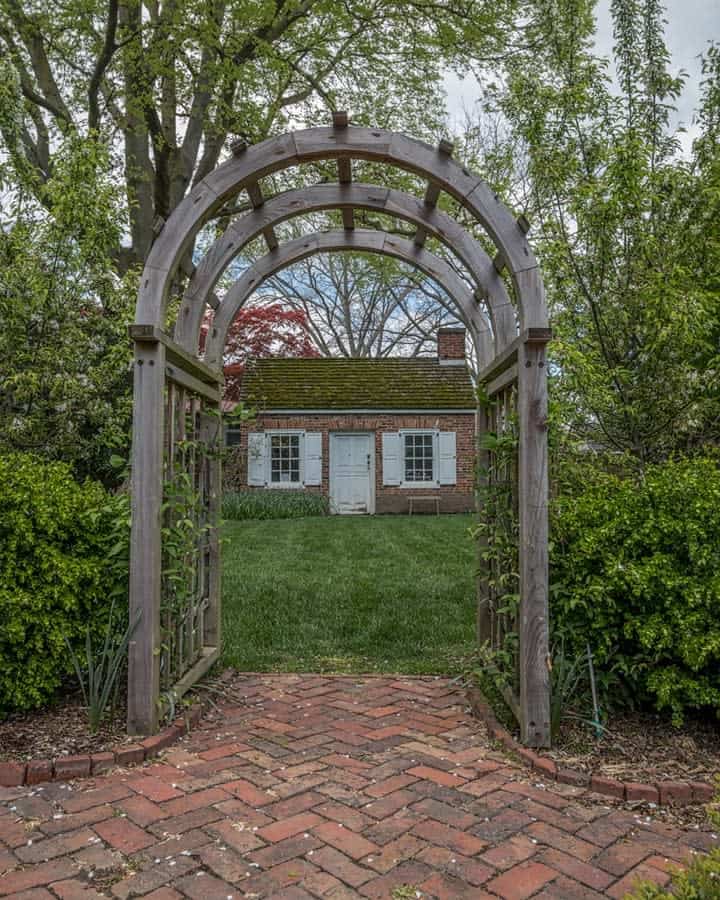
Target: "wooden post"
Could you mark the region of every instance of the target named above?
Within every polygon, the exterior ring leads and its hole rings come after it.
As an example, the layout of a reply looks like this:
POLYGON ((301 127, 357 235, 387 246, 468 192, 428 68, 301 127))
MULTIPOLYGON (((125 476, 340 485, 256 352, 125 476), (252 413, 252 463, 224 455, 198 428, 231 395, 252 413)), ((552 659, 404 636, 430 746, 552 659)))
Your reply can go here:
POLYGON ((165 347, 160 341, 135 341, 133 436, 131 462, 132 518, 130 552, 129 616, 131 622, 140 619, 129 645, 128 656, 128 697, 127 728, 129 734, 152 734, 157 730, 159 713, 160 665, 159 655, 161 588, 161 517, 163 482, 165 347))
POLYGON ((547 387, 546 345, 550 337, 549 329, 528 329, 518 348, 518 397, 519 465, 518 473, 520 594, 519 630, 520 710, 521 737, 524 743, 533 747, 550 747, 550 687, 548 662, 549 646, 548 595, 548 502, 547 387))

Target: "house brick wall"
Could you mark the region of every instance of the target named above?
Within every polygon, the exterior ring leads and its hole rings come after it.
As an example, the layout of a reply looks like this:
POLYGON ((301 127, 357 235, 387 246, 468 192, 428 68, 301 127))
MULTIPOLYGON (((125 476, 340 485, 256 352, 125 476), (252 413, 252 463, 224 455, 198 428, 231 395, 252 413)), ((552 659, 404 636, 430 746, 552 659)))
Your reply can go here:
MULTIPOLYGON (((474 509, 474 474, 476 427, 475 414, 337 414, 283 415, 266 413, 258 415, 248 427, 242 429, 240 444, 233 448, 225 464, 225 483, 228 488, 237 489, 263 490, 263 487, 247 487, 247 461, 248 433, 270 430, 297 429, 322 433, 322 485, 304 487, 307 492, 319 492, 329 496, 329 466, 330 433, 335 432, 373 432, 375 437, 375 510, 376 514, 397 513, 408 513, 408 497, 413 495, 426 496, 437 495, 441 497, 440 512, 466 512, 474 509), (436 429, 456 432, 456 484, 419 488, 382 485, 382 433, 407 429, 436 429)), ((430 511, 434 511, 433 505, 428 505, 430 511)))

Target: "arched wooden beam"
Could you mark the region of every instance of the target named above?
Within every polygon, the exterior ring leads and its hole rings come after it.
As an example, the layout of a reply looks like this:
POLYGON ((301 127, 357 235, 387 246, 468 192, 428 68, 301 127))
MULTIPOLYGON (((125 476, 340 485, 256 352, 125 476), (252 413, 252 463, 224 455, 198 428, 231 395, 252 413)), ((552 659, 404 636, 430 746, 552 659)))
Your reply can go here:
POLYGON ((212 367, 220 367, 228 330, 246 300, 268 278, 292 264, 315 254, 342 250, 361 251, 383 254, 408 262, 421 270, 439 284, 455 302, 476 343, 479 367, 489 364, 494 356, 492 337, 488 322, 469 290, 448 264, 436 256, 406 240, 380 231, 355 229, 314 234, 291 241, 256 261, 230 288, 215 313, 213 324, 207 337, 205 359, 206 364, 212 367))
POLYGON ((397 190, 357 183, 353 184, 324 184, 288 191, 266 200, 262 206, 234 221, 217 241, 213 243, 197 267, 180 306, 174 334, 175 340, 190 352, 197 353, 200 328, 207 298, 211 297, 215 286, 226 268, 248 243, 269 228, 290 218, 321 210, 357 208, 380 212, 415 224, 442 242, 455 253, 473 276, 482 297, 486 298, 495 337, 495 348, 499 353, 517 336, 516 310, 492 261, 480 244, 451 217, 409 194, 397 190))
POLYGON ((176 208, 157 239, 147 260, 141 283, 136 311, 136 322, 163 328, 171 282, 183 255, 191 246, 198 231, 209 217, 240 191, 264 176, 288 167, 317 160, 347 158, 381 162, 418 174, 437 185, 456 199, 481 223, 501 253, 513 281, 518 302, 522 328, 547 327, 548 319, 541 277, 536 260, 523 232, 509 211, 486 183, 436 148, 396 133, 375 129, 352 127, 339 129, 330 127, 309 129, 282 135, 249 147, 241 146, 233 157, 206 176, 176 208))

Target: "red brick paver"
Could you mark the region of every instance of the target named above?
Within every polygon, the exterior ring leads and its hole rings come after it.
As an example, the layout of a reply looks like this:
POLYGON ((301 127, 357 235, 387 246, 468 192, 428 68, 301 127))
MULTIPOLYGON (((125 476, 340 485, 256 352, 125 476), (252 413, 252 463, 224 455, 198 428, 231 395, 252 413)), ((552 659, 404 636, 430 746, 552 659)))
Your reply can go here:
POLYGON ((639 876, 665 884, 672 866, 717 843, 709 832, 667 825, 653 818, 653 807, 637 809, 592 795, 587 787, 564 784, 548 786, 492 749, 483 726, 467 714, 464 695, 446 679, 237 675, 232 700, 152 764, 105 773, 86 781, 0 788, 0 896, 39 900, 146 897, 150 900, 239 900, 244 897, 310 900, 402 896, 517 900, 622 897, 639 876))

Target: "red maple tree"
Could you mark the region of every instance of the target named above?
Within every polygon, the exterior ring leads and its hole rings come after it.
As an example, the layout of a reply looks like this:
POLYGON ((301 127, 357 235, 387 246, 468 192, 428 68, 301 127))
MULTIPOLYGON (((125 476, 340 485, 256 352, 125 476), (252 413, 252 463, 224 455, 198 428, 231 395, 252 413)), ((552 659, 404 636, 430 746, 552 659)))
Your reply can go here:
MULTIPOLYGON (((290 309, 278 302, 266 305, 243 307, 229 329, 225 346, 223 370, 225 377, 224 400, 226 404, 235 404, 239 399, 241 381, 247 362, 251 358, 284 357, 316 357, 320 355, 311 337, 306 314, 302 311, 290 309)), ((201 347, 207 330, 207 322, 201 337, 201 347)))

